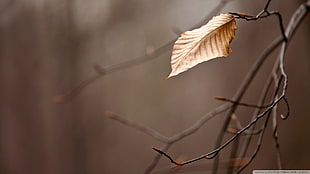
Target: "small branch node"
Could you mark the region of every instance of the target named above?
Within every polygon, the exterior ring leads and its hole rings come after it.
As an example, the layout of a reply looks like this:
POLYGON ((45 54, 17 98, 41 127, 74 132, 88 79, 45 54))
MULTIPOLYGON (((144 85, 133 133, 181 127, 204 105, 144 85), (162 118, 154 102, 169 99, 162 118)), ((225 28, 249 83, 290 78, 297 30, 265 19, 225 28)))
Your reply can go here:
POLYGON ((283 24, 282 16, 278 11, 275 11, 271 12, 267 15, 276 15, 278 18, 281 31, 282 36, 284 41, 287 43, 288 41, 288 39, 285 33, 284 25, 283 24))
POLYGON ((100 66, 101 65, 95 64, 94 63, 93 67, 96 72, 100 75, 105 75, 106 73, 105 69, 100 66))

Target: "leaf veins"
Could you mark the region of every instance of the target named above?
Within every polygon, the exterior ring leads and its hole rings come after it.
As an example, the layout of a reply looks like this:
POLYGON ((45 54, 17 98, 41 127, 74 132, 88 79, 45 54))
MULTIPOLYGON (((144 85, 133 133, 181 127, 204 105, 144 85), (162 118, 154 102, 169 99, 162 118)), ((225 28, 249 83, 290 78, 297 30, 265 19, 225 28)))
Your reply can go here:
POLYGON ((191 31, 187 31, 182 34, 181 35, 174 44, 171 59, 171 66, 172 70, 168 77, 169 78, 177 75, 193 67, 198 64, 212 59, 218 57, 228 56, 232 51, 229 45, 235 35, 235 30, 237 29, 235 19, 233 15, 229 14, 222 14, 214 17, 205 25, 197 29, 191 31))

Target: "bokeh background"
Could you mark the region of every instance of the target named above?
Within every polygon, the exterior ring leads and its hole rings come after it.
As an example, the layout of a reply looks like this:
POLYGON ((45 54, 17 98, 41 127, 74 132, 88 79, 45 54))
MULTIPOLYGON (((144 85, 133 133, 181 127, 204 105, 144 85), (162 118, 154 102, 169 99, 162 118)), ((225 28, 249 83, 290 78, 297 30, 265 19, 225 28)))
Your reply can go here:
MULTIPOLYGON (((107 75, 88 86, 71 100, 61 103, 54 103, 53 97, 71 90, 82 81, 96 74, 93 68, 94 63, 104 67, 123 62, 145 54, 161 46, 177 37, 176 31, 184 31, 201 22, 219 2, 215 0, 108 0, 1 0, 0 8, 0 173, 5 174, 132 174, 143 173, 156 154, 150 147, 160 147, 161 143, 142 133, 105 117, 103 112, 111 111, 155 129, 166 136, 172 136, 190 126, 204 114, 223 103, 212 98, 216 96, 232 97, 255 60, 266 46, 280 34, 277 17, 270 17, 262 20, 249 22, 238 20, 236 36, 232 43, 233 53, 228 57, 201 64, 189 71, 169 80, 163 80, 170 72, 170 50, 154 59, 107 75)), ((289 79, 288 98, 292 113, 287 121, 279 121, 279 138, 284 167, 288 169, 310 169, 310 130, 309 126, 310 120, 310 58, 310 19, 308 15, 298 29, 288 48, 285 63, 289 79)), ((216 137, 224 120, 224 116, 219 116, 207 123, 203 128, 193 135, 177 143, 168 151, 175 158, 182 156, 185 160, 207 152, 213 149, 216 137)), ((244 173, 249 173, 254 169, 276 169, 276 153, 269 125, 260 153, 244 173)), ((233 0, 221 12, 237 11, 255 15, 263 8, 265 1, 243 0, 233 0)), ((265 64, 243 101, 252 102, 256 101, 273 64, 272 56, 265 64)), ((269 9, 276 9, 282 13, 285 25, 302 0, 273 0, 269 9)), ((251 116, 246 109, 237 111, 241 120, 247 120, 251 116)), ((170 167, 169 160, 162 158, 156 169, 170 167)), ((207 166, 203 171, 190 173, 208 173, 210 161, 205 160, 197 163, 207 166)), ((283 102, 279 112, 286 112, 283 102)), ((229 150, 223 150, 224 159, 229 150)))

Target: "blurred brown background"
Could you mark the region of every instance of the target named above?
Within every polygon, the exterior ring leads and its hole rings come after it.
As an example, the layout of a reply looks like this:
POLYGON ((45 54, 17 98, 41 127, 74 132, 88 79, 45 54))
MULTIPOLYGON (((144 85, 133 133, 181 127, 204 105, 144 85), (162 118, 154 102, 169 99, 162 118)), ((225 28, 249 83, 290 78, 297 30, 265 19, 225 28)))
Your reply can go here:
MULTIPOLYGON (((201 64, 193 69, 171 80, 163 80, 170 72, 170 52, 166 52, 154 60, 110 74, 91 84, 70 101, 58 104, 53 102, 53 96, 69 91, 80 82, 95 74, 93 67, 95 63, 104 67, 137 57, 176 38, 175 30, 185 31, 201 21, 217 5, 218 1, 194 0, 63 0, 1 0, 0 5, 0 162, 0 174, 7 174, 120 174, 126 173, 135 174, 142 173, 156 154, 150 147, 160 147, 161 143, 135 130, 108 119, 103 115, 106 110, 117 112, 129 119, 140 122, 157 130, 167 136, 171 136, 189 127, 205 113, 222 103, 213 99, 214 96, 232 97, 251 66, 260 53, 280 32, 276 17, 272 17, 258 21, 247 22, 238 20, 238 29, 232 45, 233 53, 227 58, 219 59, 201 64)), ((310 153, 310 112, 309 107, 310 99, 310 50, 310 20, 308 15, 291 41, 286 55, 286 68, 289 78, 288 98, 291 108, 291 114, 288 120, 279 122, 279 135, 284 167, 288 169, 310 169, 309 157, 310 153)), ((184 156, 188 159, 212 150, 224 117, 219 116, 211 121, 195 134, 175 144, 168 153, 175 157, 184 156)), ((275 159, 276 153, 270 127, 268 128, 261 152, 245 172, 249 174, 252 169, 275 169, 276 165, 275 159)), ((227 5, 221 12, 237 11, 255 15, 263 8, 265 1, 235 0, 227 5)), ((261 88, 271 68, 274 59, 270 57, 243 101, 256 102, 261 88)), ((285 27, 291 15, 303 0, 273 0, 270 8, 282 12, 285 27)), ((161 159, 158 168, 170 166, 168 159, 161 159)), ((247 120, 247 111, 240 110, 240 116, 247 120)), ((199 163, 209 163, 207 160, 199 163)))

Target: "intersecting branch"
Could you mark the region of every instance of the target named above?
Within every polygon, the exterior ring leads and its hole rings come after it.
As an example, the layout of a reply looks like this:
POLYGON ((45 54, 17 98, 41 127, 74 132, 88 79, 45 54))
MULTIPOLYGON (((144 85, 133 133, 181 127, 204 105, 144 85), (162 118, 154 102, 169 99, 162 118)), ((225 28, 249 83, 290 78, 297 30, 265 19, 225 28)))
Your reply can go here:
MULTIPOLYGON (((112 112, 106 112, 105 115, 111 119, 142 132, 159 141, 164 144, 159 148, 153 148, 157 153, 150 164, 145 171, 145 174, 151 173, 158 163, 159 159, 163 156, 178 167, 184 166, 203 159, 215 159, 212 172, 216 174, 219 164, 219 155, 222 150, 236 141, 242 135, 247 136, 240 151, 238 158, 247 160, 239 166, 233 166, 228 173, 239 173, 251 163, 257 154, 261 146, 266 128, 271 117, 273 117, 273 133, 276 146, 278 153, 278 157, 279 169, 282 166, 280 157, 276 117, 277 115, 276 109, 279 102, 284 101, 288 112, 284 115, 282 114, 279 116, 283 119, 288 118, 290 111, 286 94, 288 83, 288 78, 285 69, 284 62, 285 54, 288 44, 299 25, 308 12, 310 7, 310 0, 302 4, 295 12, 292 16, 286 30, 284 27, 281 14, 276 11, 268 11, 271 0, 267 0, 263 10, 254 16, 236 12, 229 12, 237 18, 249 21, 253 21, 275 15, 278 17, 279 24, 281 31, 281 35, 274 40, 262 53, 256 60, 252 67, 244 79, 234 96, 230 99, 223 97, 216 97, 216 99, 227 102, 213 109, 200 117, 201 118, 188 128, 170 137, 166 137, 157 131, 145 125, 128 119, 112 112), (167 152, 173 144, 195 133, 211 119, 228 110, 226 119, 216 142, 214 150, 187 161, 179 162, 169 155, 167 152), (242 98, 254 79, 260 69, 271 53, 272 53, 281 45, 280 53, 274 64, 274 68, 266 81, 266 85, 262 91, 258 104, 252 104, 241 102, 242 98), (235 113, 239 106, 252 107, 256 109, 250 122, 243 127, 235 113), (258 139, 256 148, 249 158, 246 157, 251 139, 253 135, 258 135, 258 139), (222 143, 224 134, 228 132, 233 134, 228 140, 222 143), (272 97, 268 104, 264 104, 270 90, 272 93, 272 97), (229 129, 228 126, 231 121, 235 122, 237 129, 229 129), (264 119, 263 125, 259 129, 255 130, 258 121, 264 119), (272 83, 275 86, 272 88, 272 83)), ((148 54, 117 64, 105 67, 94 65, 94 69, 96 74, 82 82, 74 88, 65 94, 55 96, 54 100, 58 102, 64 102, 73 98, 77 95, 85 88, 100 78, 112 73, 156 58, 166 51, 170 50, 175 41, 174 39, 156 50, 152 54, 148 54)), ((233 0, 221 0, 217 7, 209 14, 203 22, 192 28, 195 28, 203 24, 222 9, 226 4, 233 0)), ((236 149, 240 146, 236 143, 231 153, 230 160, 237 159, 236 149)))
MULTIPOLYGON (((287 46, 287 41, 286 43, 285 38, 290 39, 300 23, 305 16, 309 9, 310 5, 310 1, 308 1, 303 4, 296 10, 291 19, 286 30, 285 35, 282 39, 276 39, 273 43, 267 50, 267 54, 262 54, 265 55, 261 57, 257 63, 261 62, 262 63, 272 51, 274 51, 277 46, 283 41, 278 60, 277 66, 279 67, 281 75, 277 82, 278 85, 275 89, 275 96, 274 100, 271 105, 270 105, 260 114, 256 115, 254 119, 250 123, 240 130, 226 142, 214 150, 208 153, 192 159, 181 163, 178 163, 172 159, 169 155, 164 152, 160 152, 170 159, 173 163, 179 165, 177 166, 182 166, 203 159, 211 159, 217 156, 219 152, 235 140, 237 137, 257 123, 257 121, 264 117, 265 115, 269 115, 271 112, 281 100, 285 101, 288 111, 286 116, 282 116, 282 119, 286 119, 289 114, 289 108, 288 103, 286 97, 286 92, 288 84, 288 79, 284 69, 284 59, 287 46), (283 84, 281 95, 277 97, 280 87, 281 81, 283 84)), ((238 101, 234 101, 219 97, 216 99, 219 99, 234 103, 234 105, 240 104, 242 105, 253 106, 248 104, 243 104, 238 101)), ((249 72, 250 76, 256 74, 256 70, 258 70, 260 66, 255 66, 259 64, 255 64, 254 67, 258 67, 253 69, 249 72)), ((265 125, 267 124, 269 119, 266 119, 265 125)), ((250 81, 246 81, 245 84, 249 82, 250 81)), ((158 149, 155 151, 159 151, 158 149)), ((263 136, 263 134, 260 135, 263 136)), ((262 106, 257 106, 260 107, 262 106)))
MULTIPOLYGON (((183 166, 202 159, 211 159, 216 157, 219 153, 222 150, 237 139, 241 135, 244 133, 250 137, 254 135, 250 129, 253 130, 256 123, 267 115, 267 117, 263 125, 255 134, 259 136, 257 147, 247 162, 236 171, 238 173, 251 163, 259 150, 269 118, 279 102, 283 100, 287 107, 288 111, 285 116, 281 115, 281 119, 286 119, 289 114, 289 106, 286 97, 286 92, 288 83, 288 79, 284 69, 284 57, 287 46, 287 41, 291 39, 295 31, 308 11, 310 1, 301 5, 292 16, 290 21, 286 30, 282 29, 283 28, 281 15, 277 12, 269 12, 267 9, 269 5, 270 1, 268 1, 263 11, 259 13, 256 17, 253 17, 246 15, 234 13, 238 17, 247 20, 255 20, 272 15, 277 15, 279 18, 281 29, 281 36, 276 39, 264 50, 262 54, 257 60, 247 75, 233 99, 229 99, 222 97, 217 97, 215 98, 227 102, 229 102, 216 108, 203 116, 189 128, 173 136, 168 138, 153 130, 141 124, 130 121, 127 120, 114 114, 112 118, 126 125, 137 129, 164 143, 164 145, 160 148, 153 148, 158 154, 144 173, 150 173, 156 165, 161 155, 169 159, 171 163, 175 164, 177 166, 183 166), (178 162, 166 153, 172 144, 194 133, 204 125, 209 120, 219 114, 230 109, 229 116, 227 123, 231 120, 232 115, 238 106, 255 107, 258 113, 261 109, 265 109, 263 112, 255 114, 251 122, 242 128, 240 123, 237 122, 238 130, 235 130, 234 135, 224 143, 208 153, 192 159, 182 162, 178 162), (258 105, 251 104, 240 102, 240 100, 264 62, 268 57, 282 42, 282 45, 279 56, 275 64, 275 67, 269 79, 265 88, 262 93, 262 98, 258 105), (270 87, 271 82, 275 82, 273 101, 269 105, 264 105, 264 101, 268 92, 271 88, 270 87), (280 78, 276 78, 275 74, 278 69, 280 70, 280 78), (278 95, 282 82, 282 92, 278 95)), ((246 153, 248 146, 244 146, 240 157, 243 158, 246 153)), ((277 130, 275 125, 274 131, 276 144, 278 149, 277 135, 276 132, 277 130)), ((245 145, 251 141, 249 137, 245 145)), ((228 126, 224 126, 226 131, 228 126)), ((215 172, 217 167, 215 167, 215 172)))

